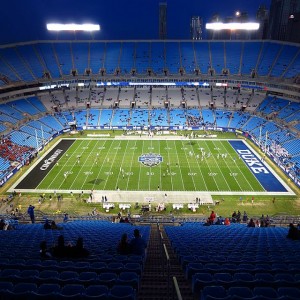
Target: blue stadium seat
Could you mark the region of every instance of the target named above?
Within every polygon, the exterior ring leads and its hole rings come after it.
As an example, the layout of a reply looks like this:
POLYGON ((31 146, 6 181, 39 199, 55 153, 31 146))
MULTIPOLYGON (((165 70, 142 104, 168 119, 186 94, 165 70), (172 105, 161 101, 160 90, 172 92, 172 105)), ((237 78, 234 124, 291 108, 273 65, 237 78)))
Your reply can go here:
POLYGON ((292 287, 280 287, 277 289, 279 297, 285 297, 285 299, 296 300, 296 299, 300 299, 300 288, 292 287))
POLYGON ((193 293, 199 293, 205 286, 210 285, 216 284, 216 283, 213 277, 210 273, 197 273, 192 276, 192 287, 193 293))
POLYGON ((86 294, 85 293, 85 289, 83 285, 79 284, 68 284, 63 287, 62 288, 59 294, 58 293, 59 298, 63 299, 68 298, 77 299, 81 299, 82 295, 86 294))
POLYGON ((137 273, 133 272, 121 272, 117 280, 117 285, 127 285, 131 286, 136 290, 140 289, 139 288, 139 276, 137 273))
POLYGON ((48 298, 49 300, 52 296, 54 299, 54 296, 60 293, 61 289, 59 284, 45 283, 39 286, 35 294, 37 299, 50 297, 48 298))
POLYGON ((218 299, 218 298, 222 299, 225 298, 229 298, 226 296, 228 296, 226 291, 224 287, 215 285, 216 286, 205 286, 202 291, 201 294, 201 299, 205 300, 208 299, 214 299, 212 298, 218 299))
POLYGON ((102 272, 104 273, 100 273, 98 277, 98 283, 101 285, 105 285, 110 288, 116 283, 118 276, 116 273, 108 272, 102 272))
POLYGON ((86 288, 85 295, 84 299, 92 299, 107 300, 109 289, 106 285, 91 285, 86 288))
POLYGON ((253 290, 253 294, 256 296, 261 296, 266 297, 270 299, 276 299, 278 298, 278 294, 276 290, 270 287, 255 287, 253 290))
POLYGON ((235 296, 240 297, 243 299, 248 299, 253 297, 254 296, 253 293, 251 289, 247 287, 242 287, 243 286, 239 287, 230 287, 228 290, 228 295, 229 295, 234 298, 235 296))
POLYGON ((136 299, 136 295, 135 291, 131 286, 121 285, 114 285, 110 290, 109 295, 109 299, 112 300, 122 299, 123 300, 134 300, 136 299))
POLYGON ((81 272, 79 275, 78 279, 78 283, 83 285, 86 286, 92 285, 97 283, 98 276, 96 272, 92 272, 89 271, 85 272, 81 272))

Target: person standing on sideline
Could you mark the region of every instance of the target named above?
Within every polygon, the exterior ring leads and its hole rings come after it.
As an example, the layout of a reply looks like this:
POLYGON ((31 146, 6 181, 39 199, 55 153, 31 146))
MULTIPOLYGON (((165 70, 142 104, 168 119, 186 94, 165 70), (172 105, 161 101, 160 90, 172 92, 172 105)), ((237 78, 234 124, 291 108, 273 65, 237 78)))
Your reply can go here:
POLYGON ((31 221, 31 223, 35 223, 35 219, 34 212, 35 207, 31 205, 29 205, 27 212, 29 214, 31 221))

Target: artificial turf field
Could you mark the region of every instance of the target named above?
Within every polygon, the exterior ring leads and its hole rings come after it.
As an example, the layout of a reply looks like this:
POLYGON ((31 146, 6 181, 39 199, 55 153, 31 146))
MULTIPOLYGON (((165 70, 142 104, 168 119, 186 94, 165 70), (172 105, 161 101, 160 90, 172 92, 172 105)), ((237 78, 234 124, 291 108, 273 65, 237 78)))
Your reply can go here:
POLYGON ((190 191, 219 192, 267 192, 264 187, 237 152, 227 140, 194 140, 184 139, 180 140, 164 139, 126 139, 63 139, 50 150, 43 157, 18 183, 15 188, 19 189, 44 190, 70 190, 82 191, 99 190, 142 191, 190 191), (53 158, 53 153, 59 154, 53 158))

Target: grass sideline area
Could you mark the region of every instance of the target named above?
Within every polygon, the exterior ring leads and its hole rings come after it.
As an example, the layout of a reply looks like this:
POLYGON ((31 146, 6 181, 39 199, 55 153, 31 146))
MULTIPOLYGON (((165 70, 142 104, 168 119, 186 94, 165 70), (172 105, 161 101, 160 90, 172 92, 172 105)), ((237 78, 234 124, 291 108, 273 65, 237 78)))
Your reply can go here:
MULTIPOLYGON (((285 215, 300 215, 300 206, 299 191, 286 177, 277 166, 267 158, 267 162, 273 167, 280 176, 295 192, 297 196, 277 196, 274 204, 271 196, 255 196, 253 206, 251 202, 250 197, 244 196, 242 202, 239 195, 229 196, 213 196, 213 199, 221 203, 213 208, 219 215, 226 216, 230 216, 234 210, 240 210, 242 213, 245 209, 249 216, 259 216, 264 213, 272 216, 280 214, 285 215), (224 201, 220 201, 223 197, 224 201)), ((63 201, 59 202, 55 199, 50 202, 48 198, 43 203, 39 204, 39 194, 31 193, 22 193, 21 197, 16 197, 11 202, 1 203, 0 212, 5 213, 7 209, 11 209, 9 205, 13 203, 13 207, 21 205, 21 212, 25 210, 30 203, 40 210, 45 213, 54 215, 58 212, 68 212, 69 214, 84 215, 91 213, 95 207, 99 213, 107 214, 100 203, 96 204, 92 203, 88 204, 75 198, 77 197, 65 193, 63 201)), ((213 207, 201 206, 195 214, 186 208, 178 211, 173 211, 172 206, 168 204, 166 211, 162 213, 168 215, 172 213, 175 215, 182 215, 186 214, 207 216, 213 207)), ((0 188, 1 198, 6 198, 9 194, 7 190, 30 166, 24 166, 22 171, 17 173, 4 187, 0 188)), ((217 134, 219 139, 227 139, 236 138, 235 134, 227 133, 218 133, 211 134, 217 134)), ((101 134, 109 134, 108 140, 112 139, 116 136, 122 133, 113 131, 105 132, 101 131, 101 134)), ((69 135, 64 135, 51 142, 40 154, 41 156, 48 151, 50 147, 62 137, 66 137, 69 135)), ((119 211, 117 203, 116 208, 112 209, 109 214, 117 214, 119 211)), ((140 208, 135 210, 133 204, 130 213, 135 214, 140 212, 140 208)), ((74 137, 88 138, 86 133, 80 133, 74 137)), ((258 148, 250 142, 251 146, 259 153, 262 154, 258 148)), ((188 134, 185 132, 176 133, 182 135, 188 134)), ((94 134, 88 131, 88 135, 94 134)), ((86 193, 83 197, 89 197, 86 193)), ((156 203, 153 203, 152 207, 155 207, 156 203)), ((139 203, 140 206, 146 203, 139 203)))

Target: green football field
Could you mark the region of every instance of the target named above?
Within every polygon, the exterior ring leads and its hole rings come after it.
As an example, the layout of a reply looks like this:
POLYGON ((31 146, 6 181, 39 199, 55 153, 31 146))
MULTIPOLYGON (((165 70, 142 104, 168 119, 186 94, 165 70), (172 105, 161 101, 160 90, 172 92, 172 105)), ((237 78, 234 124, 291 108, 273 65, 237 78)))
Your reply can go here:
POLYGON ((236 152, 226 140, 134 140, 96 140, 78 139, 66 150, 56 163, 52 164, 49 172, 35 188, 42 190, 105 190, 138 191, 210 191, 259 192, 265 190, 236 152))

